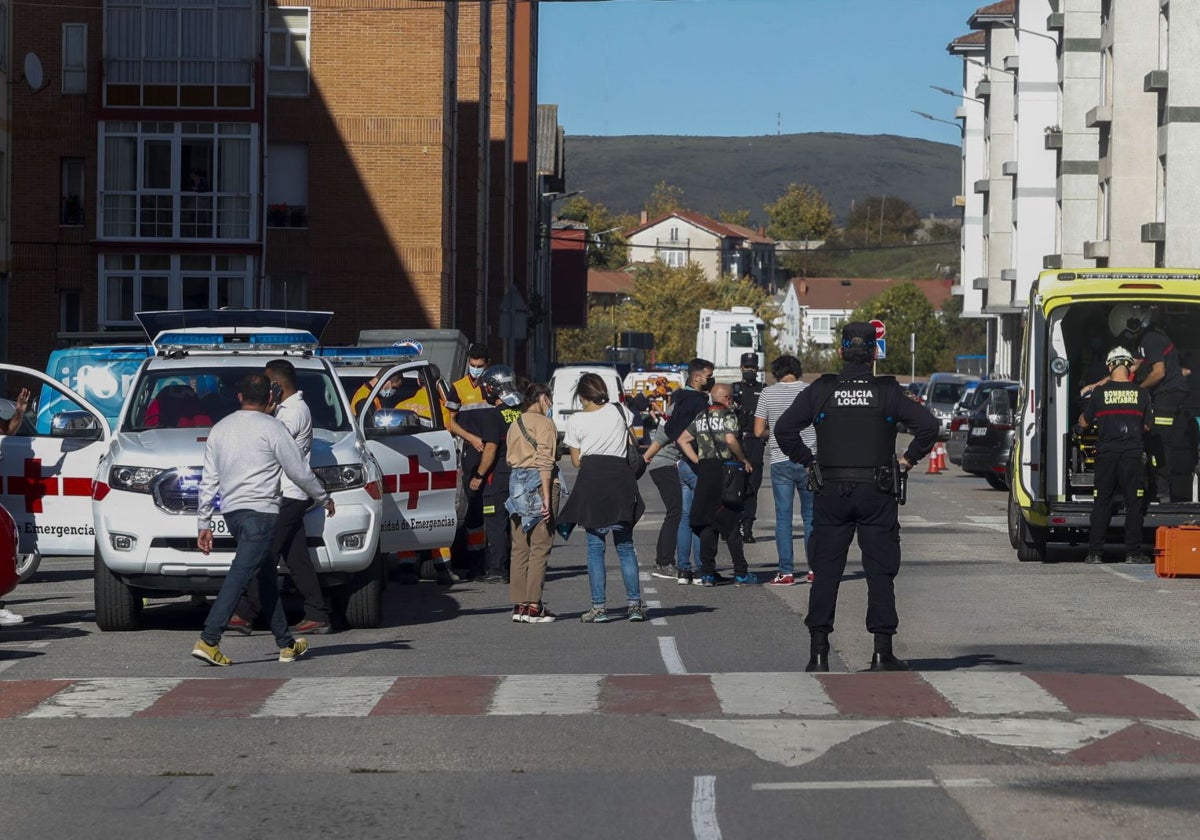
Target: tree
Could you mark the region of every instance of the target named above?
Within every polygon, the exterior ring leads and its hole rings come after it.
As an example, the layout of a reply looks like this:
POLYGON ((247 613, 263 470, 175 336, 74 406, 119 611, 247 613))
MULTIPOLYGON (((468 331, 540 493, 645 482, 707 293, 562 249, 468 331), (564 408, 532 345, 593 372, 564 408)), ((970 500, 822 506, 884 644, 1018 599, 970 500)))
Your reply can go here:
POLYGON ((606 359, 606 348, 612 343, 615 332, 627 325, 628 301, 610 306, 594 305, 589 307, 586 327, 582 329, 560 329, 556 331, 557 357, 561 363, 573 363, 606 359))
POLYGON ((833 228, 834 217, 831 208, 818 188, 810 185, 792 183, 775 202, 764 207, 770 219, 767 235, 779 240, 824 239, 833 228))
POLYGON ((986 320, 978 318, 962 318, 963 300, 962 295, 954 295, 948 299, 942 310, 942 316, 946 339, 945 348, 937 361, 936 370, 956 370, 956 357, 960 355, 978 355, 986 353, 986 320))
POLYGON ((750 226, 750 209, 728 210, 723 208, 718 211, 718 220, 727 224, 734 224, 746 227, 750 226))
POLYGON ((651 195, 648 199, 645 207, 648 217, 652 220, 683 208, 683 202, 684 194, 682 188, 670 184, 664 180, 656 184, 651 195))
POLYGON ((592 268, 617 269, 629 263, 629 243, 622 234, 623 230, 631 228, 637 223, 631 214, 615 214, 601 203, 590 201, 582 195, 577 195, 564 202, 558 214, 558 218, 579 222, 586 225, 589 233, 588 256, 588 266, 592 268))
POLYGON ((884 196, 871 196, 855 204, 846 219, 840 238, 842 245, 900 244, 910 242, 921 221, 919 214, 909 203, 898 197, 884 196))
POLYGON ((712 290, 702 268, 693 262, 679 268, 670 268, 660 260, 638 266, 634 281, 627 321, 629 329, 654 333, 657 359, 668 361, 685 361, 695 356, 695 343, 700 309, 711 306, 712 290))
POLYGON ((878 370, 882 373, 909 374, 911 367, 910 334, 915 334, 917 351, 916 368, 917 373, 928 373, 935 369, 945 346, 945 331, 943 325, 926 297, 914 283, 909 282, 895 285, 864 303, 850 315, 849 321, 883 320, 887 328, 888 348, 887 358, 878 362, 878 370))

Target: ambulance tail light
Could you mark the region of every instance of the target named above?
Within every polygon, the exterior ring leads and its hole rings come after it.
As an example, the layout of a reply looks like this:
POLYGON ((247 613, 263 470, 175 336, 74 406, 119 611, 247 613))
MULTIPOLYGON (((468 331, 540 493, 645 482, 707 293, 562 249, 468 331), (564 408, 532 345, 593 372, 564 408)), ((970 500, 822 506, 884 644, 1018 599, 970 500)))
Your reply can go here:
POLYGON ((366 486, 366 470, 362 463, 356 463, 313 468, 313 472, 322 483, 327 492, 333 492, 358 488, 366 486))
POLYGON ((165 471, 161 468, 115 465, 110 470, 108 483, 112 489, 122 490, 130 492, 151 493, 153 482, 165 471))

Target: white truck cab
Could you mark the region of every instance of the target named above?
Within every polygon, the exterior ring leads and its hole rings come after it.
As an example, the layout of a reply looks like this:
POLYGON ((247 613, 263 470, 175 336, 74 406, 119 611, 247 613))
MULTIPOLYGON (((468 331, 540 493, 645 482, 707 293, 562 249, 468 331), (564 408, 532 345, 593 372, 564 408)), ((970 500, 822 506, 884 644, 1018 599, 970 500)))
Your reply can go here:
POLYGON ((208 428, 238 408, 237 388, 244 375, 261 372, 272 358, 286 358, 296 366, 297 385, 313 415, 314 439, 310 465, 338 504, 334 518, 315 509, 304 519, 310 551, 325 586, 331 587, 352 628, 379 625, 385 556, 406 547, 450 544, 456 525, 457 462, 449 433, 435 424, 421 425, 403 410, 366 410, 356 417, 330 363, 314 355, 319 335, 332 314, 262 311, 139 313, 156 354, 140 366, 115 426, 92 404, 44 374, 1 364, 0 368, 30 375, 59 396, 49 436, 0 436, 0 464, 6 496, 15 496, 23 551, 94 556, 96 620, 102 630, 136 629, 143 597, 218 591, 236 547, 219 514, 214 521, 215 549, 206 556, 196 546, 198 489, 208 428))

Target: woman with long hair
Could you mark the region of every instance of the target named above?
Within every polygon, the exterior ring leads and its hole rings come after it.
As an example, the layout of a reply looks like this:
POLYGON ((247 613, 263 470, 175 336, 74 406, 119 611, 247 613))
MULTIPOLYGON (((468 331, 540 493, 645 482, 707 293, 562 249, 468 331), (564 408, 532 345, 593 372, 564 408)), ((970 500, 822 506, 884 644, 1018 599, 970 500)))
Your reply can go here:
POLYGON ((526 383, 523 392, 522 414, 509 426, 506 441, 507 462, 511 468, 509 497, 506 504, 511 520, 510 594, 514 603, 513 622, 546 623, 554 621, 556 616, 541 602, 546 570, 554 538, 554 518, 559 500, 557 457, 557 428, 546 414, 552 403, 550 388, 542 383, 526 383))
POLYGON ((612 619, 606 608, 605 540, 611 534, 619 561, 628 603, 627 619, 638 622, 647 621, 647 609, 641 598, 637 556, 633 541, 633 528, 644 512, 645 507, 638 491, 637 480, 626 457, 633 416, 625 407, 611 403, 603 378, 590 372, 581 376, 575 392, 583 408, 567 419, 564 441, 570 452, 572 463, 580 469, 574 488, 558 518, 563 525, 580 525, 586 530, 589 580, 592 606, 580 619, 586 623, 603 623, 612 619))

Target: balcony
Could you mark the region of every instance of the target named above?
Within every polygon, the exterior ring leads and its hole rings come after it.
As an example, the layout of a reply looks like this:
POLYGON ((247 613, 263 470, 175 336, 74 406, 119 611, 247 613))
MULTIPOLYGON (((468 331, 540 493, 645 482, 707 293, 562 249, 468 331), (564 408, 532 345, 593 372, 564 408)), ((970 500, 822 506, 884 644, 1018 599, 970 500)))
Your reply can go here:
POLYGON ((1165 242, 1166 235, 1165 222, 1157 221, 1141 225, 1140 230, 1140 238, 1143 243, 1158 243, 1165 242))
POLYGON ((977 83, 974 94, 976 98, 985 98, 991 96, 991 82, 987 79, 983 79, 977 83))
POLYGON ((1017 278, 1017 270, 1013 268, 1008 268, 1006 269, 1002 269, 1000 273, 1000 279, 1005 282, 1016 282, 1017 278))
POLYGON ((1104 240, 1088 241, 1084 242, 1084 257, 1088 259, 1108 259, 1110 252, 1110 241, 1106 239, 1104 240))
POLYGON ((976 291, 986 291, 988 287, 988 277, 977 277, 972 280, 972 289, 976 291))
POLYGON ((1143 82, 1143 88, 1144 92, 1163 92, 1167 90, 1168 86, 1168 70, 1152 70, 1145 75, 1143 82))
POLYGON ((1050 130, 1045 133, 1044 140, 1044 148, 1048 150, 1058 150, 1063 148, 1063 132, 1060 130, 1050 130))
POLYGON ((226 60, 222 59, 198 60, 176 59, 160 61, 109 58, 104 61, 104 106, 112 108, 182 108, 249 109, 255 105, 255 61, 241 59, 226 60))
POLYGON ((1111 124, 1112 120, 1112 109, 1111 105, 1099 105, 1086 112, 1085 119, 1085 125, 1090 128, 1111 124))
POLYGON ((1050 254, 1043 257, 1043 269, 1048 270, 1063 269, 1063 259, 1061 254, 1050 254))
POLYGON ((1001 168, 1001 171, 1004 176, 1016 176, 1018 172, 1018 165, 1016 160, 1004 161, 1001 168))
POLYGON ((1048 31, 1062 31, 1065 26, 1065 14, 1061 12, 1052 12, 1047 18, 1046 27, 1048 31))
POLYGON ((190 193, 101 191, 100 196, 100 239, 187 240, 245 242, 254 240, 254 210, 256 202, 252 196, 241 194, 200 194, 190 193))
POLYGON ((1015 55, 1004 56, 1002 67, 1006 70, 1011 71, 1017 71, 1019 68, 1019 56, 1015 55))
POLYGON ((990 179, 981 179, 974 182, 973 189, 976 194, 987 194, 990 190, 990 179))

